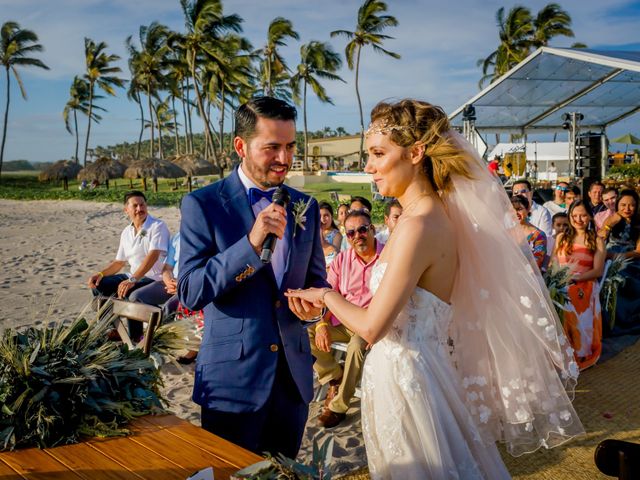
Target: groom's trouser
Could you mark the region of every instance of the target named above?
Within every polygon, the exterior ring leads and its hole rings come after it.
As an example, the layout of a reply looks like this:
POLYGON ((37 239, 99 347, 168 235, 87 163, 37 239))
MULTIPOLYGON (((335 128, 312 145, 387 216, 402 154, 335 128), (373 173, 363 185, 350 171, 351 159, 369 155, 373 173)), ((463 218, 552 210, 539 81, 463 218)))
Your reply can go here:
POLYGON ((342 379, 338 392, 328 406, 331 411, 338 413, 346 413, 360 378, 364 361, 364 354, 366 342, 343 325, 333 326, 329 325, 321 328, 327 328, 333 342, 347 342, 347 350, 343 369, 336 360, 332 351, 325 352, 318 349, 315 342, 315 328, 309 328, 310 343, 312 354, 316 359, 313 367, 318 375, 320 384, 323 385, 332 380, 342 379))
POLYGON ((265 405, 256 412, 237 413, 223 412, 202 407, 201 422, 203 428, 242 447, 260 455, 267 451, 273 455, 280 453, 292 459, 296 458, 302 439, 308 415, 308 404, 304 402, 290 373, 282 346, 280 344, 276 375, 271 393, 265 405))

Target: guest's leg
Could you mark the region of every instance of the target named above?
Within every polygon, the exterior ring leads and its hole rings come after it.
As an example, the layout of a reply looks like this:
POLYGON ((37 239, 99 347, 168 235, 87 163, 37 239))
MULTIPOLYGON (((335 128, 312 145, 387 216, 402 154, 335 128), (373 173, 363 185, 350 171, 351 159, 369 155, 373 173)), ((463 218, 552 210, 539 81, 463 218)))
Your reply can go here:
MULTIPOLYGON (((158 298, 157 288, 156 284, 159 283, 164 286, 162 282, 155 281, 146 277, 142 277, 129 291, 126 299, 132 302, 144 303, 150 305, 159 305, 156 303, 151 303, 158 298)), ((132 340, 136 341, 143 335, 143 327, 141 322, 128 320, 128 325, 129 333, 132 340)))
MULTIPOLYGON (((318 376, 320 385, 323 385, 332 380, 338 380, 343 376, 342 368, 336 360, 333 351, 325 352, 318 349, 315 342, 315 331, 313 326, 309 330, 309 336, 311 352, 315 360, 313 367, 318 376)), ((327 328, 333 341, 347 341, 350 339, 341 334, 338 329, 332 326, 322 327, 327 328)))
POLYGON ((129 277, 125 274, 117 274, 103 277, 95 289, 94 287, 92 290, 93 295, 96 296, 100 295, 108 297, 113 296, 117 296, 117 290, 120 283, 129 277))
POLYGON ((328 406, 331 411, 338 413, 346 413, 349 407, 350 402, 355 392, 356 387, 360 379, 364 360, 364 353, 366 342, 360 337, 355 335, 344 327, 345 334, 349 336, 348 345, 345 360, 343 378, 337 394, 331 401, 328 406))

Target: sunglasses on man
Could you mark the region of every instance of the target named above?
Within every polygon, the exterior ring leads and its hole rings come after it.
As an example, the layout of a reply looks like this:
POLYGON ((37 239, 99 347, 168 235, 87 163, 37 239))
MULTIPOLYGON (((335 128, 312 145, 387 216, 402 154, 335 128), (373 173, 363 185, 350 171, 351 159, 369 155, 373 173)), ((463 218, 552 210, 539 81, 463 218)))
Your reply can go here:
POLYGON ((358 235, 363 235, 367 234, 371 227, 371 223, 366 225, 362 225, 356 229, 354 229, 346 230, 346 236, 351 239, 351 238, 355 237, 356 233, 360 234, 358 235))
POLYGON ((566 187, 558 186, 555 186, 556 190, 564 192, 568 192, 570 190, 566 187))

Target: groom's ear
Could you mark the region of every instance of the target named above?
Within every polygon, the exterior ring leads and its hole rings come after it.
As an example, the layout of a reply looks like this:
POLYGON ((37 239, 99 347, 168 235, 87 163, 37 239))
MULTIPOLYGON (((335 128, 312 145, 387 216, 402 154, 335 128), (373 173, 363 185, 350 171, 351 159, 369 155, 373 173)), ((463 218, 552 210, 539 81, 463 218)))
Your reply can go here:
POLYGON ((248 145, 246 141, 242 138, 240 136, 236 136, 233 141, 235 151, 242 160, 246 157, 246 152, 248 145))

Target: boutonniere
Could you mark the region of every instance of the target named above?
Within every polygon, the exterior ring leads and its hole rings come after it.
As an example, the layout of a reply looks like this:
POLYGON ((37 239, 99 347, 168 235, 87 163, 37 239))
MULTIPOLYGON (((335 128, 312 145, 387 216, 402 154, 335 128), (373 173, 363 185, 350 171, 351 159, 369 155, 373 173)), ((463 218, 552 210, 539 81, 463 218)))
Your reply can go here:
POLYGON ((139 236, 142 237, 146 236, 147 232, 145 229, 143 229, 139 232, 139 236))
POLYGON ((312 198, 308 198, 310 199, 306 202, 302 199, 294 203, 292 208, 295 222, 294 229, 294 238, 296 234, 296 228, 299 227, 303 230, 306 230, 305 225, 307 218, 305 215, 311 204, 312 198))

